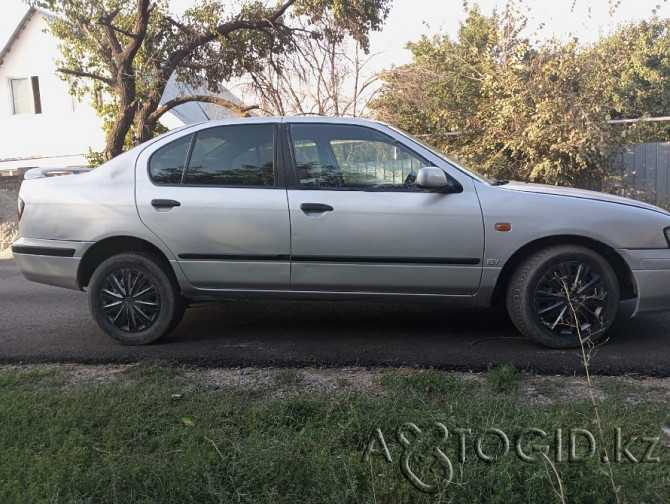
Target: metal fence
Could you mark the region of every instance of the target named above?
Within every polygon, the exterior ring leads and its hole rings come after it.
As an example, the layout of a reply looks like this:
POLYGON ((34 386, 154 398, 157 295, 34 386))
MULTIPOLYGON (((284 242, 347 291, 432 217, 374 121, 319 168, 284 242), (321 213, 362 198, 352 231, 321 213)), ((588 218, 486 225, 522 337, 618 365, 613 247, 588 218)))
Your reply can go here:
POLYGON ((18 176, 6 176, 0 177, 0 190, 18 190, 23 180, 23 174, 18 176))
POLYGON ((625 152, 617 157, 613 164, 613 178, 606 183, 609 191, 631 198, 643 201, 666 208, 670 208, 670 141, 661 143, 648 143, 628 147, 625 152))

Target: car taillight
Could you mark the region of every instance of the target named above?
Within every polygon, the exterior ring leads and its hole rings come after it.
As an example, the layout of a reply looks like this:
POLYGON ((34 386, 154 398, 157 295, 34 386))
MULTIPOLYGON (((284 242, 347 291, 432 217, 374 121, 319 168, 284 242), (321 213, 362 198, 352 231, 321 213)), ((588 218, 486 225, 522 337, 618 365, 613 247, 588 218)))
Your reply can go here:
POLYGON ((25 207, 25 203, 19 196, 18 200, 17 211, 17 216, 19 221, 20 221, 25 207))

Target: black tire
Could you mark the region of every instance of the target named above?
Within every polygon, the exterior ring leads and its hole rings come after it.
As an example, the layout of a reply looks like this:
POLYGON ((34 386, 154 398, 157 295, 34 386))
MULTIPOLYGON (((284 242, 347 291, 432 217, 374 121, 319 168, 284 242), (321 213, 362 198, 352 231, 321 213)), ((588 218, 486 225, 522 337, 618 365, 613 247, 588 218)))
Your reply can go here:
POLYGON ((165 263, 153 255, 140 252, 132 252, 113 256, 104 261, 93 273, 88 289, 89 309, 98 326, 109 336, 125 345, 142 345, 156 341, 171 332, 183 318, 185 303, 173 274, 165 263))
POLYGON ((539 343, 550 348, 578 348, 582 343, 594 343, 603 337, 616 315, 619 304, 619 286, 617 278, 610 264, 599 254, 588 248, 574 245, 551 246, 528 257, 511 276, 507 291, 507 307, 510 318, 521 333, 539 343))

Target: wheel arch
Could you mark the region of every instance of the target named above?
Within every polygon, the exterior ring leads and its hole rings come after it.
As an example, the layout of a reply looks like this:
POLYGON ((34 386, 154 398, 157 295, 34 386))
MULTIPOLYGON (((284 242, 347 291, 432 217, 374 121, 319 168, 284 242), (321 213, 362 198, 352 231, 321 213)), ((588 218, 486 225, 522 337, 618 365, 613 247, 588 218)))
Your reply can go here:
POLYGON ((158 259, 168 268, 167 270, 174 276, 174 272, 167 257, 163 251, 148 241, 143 239, 131 236, 116 236, 106 238, 96 243, 88 249, 82 258, 78 269, 77 278, 78 283, 81 288, 87 287, 96 268, 104 261, 110 257, 121 253, 132 252, 143 252, 152 254, 158 259))
POLYGON ((513 273, 526 258, 542 249, 556 245, 579 245, 590 249, 601 255, 610 265, 614 271, 619 284, 621 299, 630 299, 636 297, 632 272, 623 258, 611 247, 601 242, 586 237, 574 235, 558 235, 543 238, 527 243, 516 251, 508 260, 503 267, 496 283, 491 299, 492 304, 504 301, 508 283, 513 273))

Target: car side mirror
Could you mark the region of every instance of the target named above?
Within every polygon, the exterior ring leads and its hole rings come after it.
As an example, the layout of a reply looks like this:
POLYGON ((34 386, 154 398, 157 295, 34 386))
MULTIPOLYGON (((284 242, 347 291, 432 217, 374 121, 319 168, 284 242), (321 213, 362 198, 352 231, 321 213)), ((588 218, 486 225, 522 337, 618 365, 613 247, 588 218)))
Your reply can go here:
POLYGON ((441 169, 437 167, 424 167, 419 169, 416 178, 416 187, 420 189, 428 190, 441 193, 459 193, 463 191, 462 185, 457 181, 448 175, 441 169))

